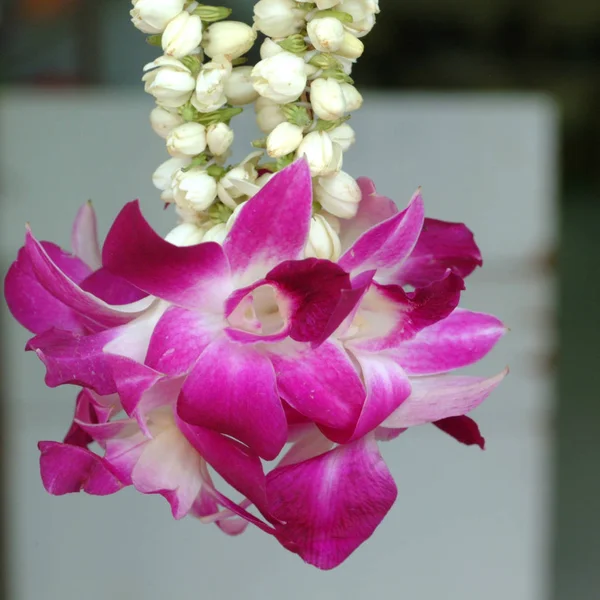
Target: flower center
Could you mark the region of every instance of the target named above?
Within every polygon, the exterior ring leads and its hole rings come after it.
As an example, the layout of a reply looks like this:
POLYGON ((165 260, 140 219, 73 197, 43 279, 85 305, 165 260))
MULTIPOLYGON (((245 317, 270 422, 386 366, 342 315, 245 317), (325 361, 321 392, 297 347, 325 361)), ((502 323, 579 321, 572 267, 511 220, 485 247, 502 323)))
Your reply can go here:
POLYGON ((254 334, 267 336, 276 334, 282 331, 286 326, 287 308, 281 296, 274 286, 266 284, 257 287, 242 298, 237 306, 227 318, 232 327, 254 334))

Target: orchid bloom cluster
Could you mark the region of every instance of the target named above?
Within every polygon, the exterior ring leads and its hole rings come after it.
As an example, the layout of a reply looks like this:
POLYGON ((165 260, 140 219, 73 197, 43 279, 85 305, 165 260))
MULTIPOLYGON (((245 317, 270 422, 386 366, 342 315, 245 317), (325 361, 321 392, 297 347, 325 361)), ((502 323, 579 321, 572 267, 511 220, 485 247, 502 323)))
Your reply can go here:
POLYGON ((274 174, 301 157, 305 157, 311 170, 315 202, 305 256, 336 260, 340 257, 339 220, 354 217, 362 194, 355 179, 342 170, 344 152, 355 142, 355 135, 347 120, 364 102, 350 77, 353 64, 365 50, 360 38, 371 30, 379 10, 377 0, 320 0, 316 3, 291 0, 261 0, 254 6, 254 27, 229 19, 230 9, 177 0, 135 0, 131 14, 135 26, 150 35, 149 42, 161 45, 165 54, 145 67, 145 90, 156 98, 157 105, 150 115, 153 130, 164 139, 171 158, 159 166, 152 179, 164 202, 174 203, 182 223, 173 230, 168 240, 181 245, 210 241, 222 243, 237 215, 236 209, 255 194, 274 174), (258 126, 265 136, 252 144, 258 149, 237 165, 226 165, 235 134, 229 122, 247 105, 254 104, 258 126), (246 52, 252 47, 259 32, 266 36, 260 47, 261 60, 253 67, 244 65, 246 52))
MULTIPOLYGON (((51 495, 79 492, 104 496, 130 486, 143 494, 159 494, 168 501, 174 518, 192 517, 236 536, 252 524, 310 564, 325 570, 338 566, 372 534, 396 501, 397 487, 379 451, 379 444, 395 439, 414 426, 430 424, 464 444, 484 447, 483 437, 468 413, 486 399, 506 373, 487 378, 454 373, 487 356, 506 330, 498 318, 458 307, 465 280, 483 262, 471 232, 464 225, 426 218, 420 190, 402 212, 367 179, 359 179, 355 210, 337 221, 338 259, 308 255, 319 180, 310 157, 303 154, 269 173, 268 179, 236 206, 222 235, 182 241, 181 229, 163 239, 148 225, 136 201, 123 206, 100 249, 93 208, 86 203, 75 218, 70 252, 36 238, 27 228, 25 242, 5 279, 5 297, 13 316, 35 336, 26 345, 45 365, 47 386, 74 385, 77 389, 73 419, 62 442, 39 442, 42 483, 51 495), (215 473, 230 486, 225 490, 215 483, 215 473)), ((369 6, 373 17, 376 5, 368 0, 307 3, 262 1, 257 4, 257 25, 281 42, 292 44, 315 19, 339 18, 338 10, 369 6)), ((166 33, 185 10, 182 22, 214 7, 170 1, 137 0, 132 14, 137 26, 151 33, 161 32, 166 50, 178 47, 166 33), (148 7, 173 9, 165 14, 148 7)), ((355 33, 364 33, 374 21, 366 17, 361 25, 353 18, 355 33)), ((186 61, 166 55, 152 86, 173 60, 186 61)), ((216 171, 198 163, 184 174, 200 168, 211 178, 216 171)), ((202 39, 212 30, 200 18, 202 39)), ((229 43, 212 35, 208 46, 229 43)), ((210 162, 222 169, 213 147, 210 162)))

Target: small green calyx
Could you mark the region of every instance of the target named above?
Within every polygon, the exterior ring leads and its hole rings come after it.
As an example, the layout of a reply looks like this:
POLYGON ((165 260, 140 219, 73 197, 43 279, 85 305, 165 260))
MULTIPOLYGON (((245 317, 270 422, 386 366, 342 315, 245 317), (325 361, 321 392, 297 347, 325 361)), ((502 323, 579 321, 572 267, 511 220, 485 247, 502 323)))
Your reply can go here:
POLYGON ((295 153, 291 153, 279 158, 275 162, 275 170, 279 172, 294 162, 295 158, 295 153))
POLYGON ((328 53, 320 53, 313 56, 308 63, 320 69, 329 70, 336 70, 343 71, 341 63, 332 55, 328 53))
POLYGON ((224 7, 205 5, 199 4, 192 14, 199 16, 202 21, 206 23, 211 23, 223 20, 229 17, 232 13, 232 9, 224 7))
POLYGON ((263 138, 255 140, 251 142, 251 144, 254 148, 262 149, 266 149, 267 145, 266 139, 264 138, 263 138))
POLYGON ((214 125, 218 123, 226 123, 228 126, 232 118, 242 113, 244 109, 237 107, 227 107, 219 110, 206 113, 201 113, 197 111, 197 113, 193 120, 198 123, 205 125, 205 126, 214 125))
POLYGON ((292 104, 286 104, 281 107, 281 109, 288 122, 299 127, 304 128, 308 126, 312 121, 306 108, 292 104))
POLYGON ((321 10, 316 12, 313 18, 319 18, 332 17, 337 19, 343 23, 352 23, 354 20, 351 14, 342 11, 336 10, 321 10))
POLYGON ((301 34, 294 34, 277 43, 284 49, 289 52, 296 54, 301 54, 305 52, 308 48, 304 40, 304 36, 301 34))
POLYGON ((315 129, 317 131, 325 132, 330 131, 338 127, 349 120, 351 117, 348 115, 334 121, 330 121, 319 119, 316 124, 315 129))
POLYGON ((193 157, 191 163, 187 166, 181 169, 183 172, 187 172, 193 168, 197 167, 201 167, 207 164, 211 158, 206 152, 193 157))
POLYGON ((163 46, 162 45, 162 34, 153 34, 155 35, 150 35, 146 37, 146 41, 149 45, 159 47, 163 46))
POLYGON ((187 122, 192 122, 196 120, 197 115, 200 113, 188 102, 179 108, 178 112, 183 119, 187 122))
POLYGON ((333 69, 325 69, 320 75, 320 77, 325 78, 331 78, 341 83, 346 83, 353 84, 354 80, 348 75, 341 70, 333 69))
POLYGON ((200 72, 202 66, 202 62, 200 58, 196 55, 189 55, 182 58, 181 61, 182 64, 189 69, 193 77, 196 78, 200 72))
POLYGON ((232 66, 240 66, 246 64, 248 61, 248 57, 242 57, 244 56, 233 59, 231 62, 232 66))
POLYGON ((209 217, 215 224, 226 223, 232 214, 233 212, 232 210, 220 202, 217 202, 210 207, 208 211, 209 217))
POLYGON ((227 173, 227 169, 224 167, 214 164, 206 168, 206 173, 218 181, 227 173))

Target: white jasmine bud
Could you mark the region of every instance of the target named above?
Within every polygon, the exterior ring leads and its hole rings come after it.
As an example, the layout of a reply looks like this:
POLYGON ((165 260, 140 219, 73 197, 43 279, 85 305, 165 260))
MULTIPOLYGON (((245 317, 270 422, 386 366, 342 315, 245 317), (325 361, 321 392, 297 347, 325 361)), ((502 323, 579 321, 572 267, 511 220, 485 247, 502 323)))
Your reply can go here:
POLYGON ((171 158, 160 165, 155 171, 152 177, 153 186, 162 191, 170 190, 172 183, 172 179, 175 173, 181 169, 188 166, 191 162, 189 158, 171 158))
POLYGON ((266 172, 268 173, 263 173, 262 175, 257 178, 255 183, 259 189, 260 188, 261 188, 265 185, 274 177, 276 173, 266 172))
POLYGON ((317 8, 320 10, 326 10, 332 8, 337 5, 340 0, 315 0, 301 0, 296 0, 300 3, 316 3, 317 8))
POLYGON ((348 150, 356 141, 356 136, 355 132, 351 126, 347 123, 343 123, 343 124, 333 129, 328 132, 333 142, 338 143, 344 152, 348 150))
POLYGON ((269 38, 266 38, 261 45, 260 50, 260 55, 261 59, 265 59, 285 51, 281 46, 269 38))
POLYGON ((341 243, 338 235, 329 223, 323 216, 316 214, 311 219, 309 234, 308 240, 304 250, 304 254, 305 258, 313 257, 333 261, 337 261, 341 254, 341 243))
POLYGON ((178 108, 189 100, 196 83, 189 69, 183 63, 172 57, 162 56, 144 67, 145 74, 142 79, 145 83, 145 91, 153 96, 164 106, 168 108, 178 108))
POLYGON ((267 98, 259 97, 255 104, 256 118, 259 129, 266 134, 270 133, 280 124, 287 121, 287 120, 279 104, 267 98))
POLYGON ((242 66, 233 68, 229 77, 225 80, 224 87, 224 91, 227 101, 233 106, 240 106, 249 104, 254 102, 259 96, 252 84, 251 78, 252 66, 242 66))
POLYGON ((351 176, 341 170, 340 172, 326 177, 320 177, 316 182, 314 189, 315 198, 321 205, 324 209, 333 215, 341 218, 348 219, 356 215, 361 197, 361 192, 357 182, 351 176))
POLYGON ((244 191, 239 186, 245 184, 252 184, 256 181, 257 173, 254 164, 248 160, 228 171, 226 175, 221 178, 218 185, 218 196, 222 203, 232 209, 236 208, 237 204, 236 200, 246 195, 244 191))
POLYGON ((231 62, 223 58, 219 58, 204 65, 198 76, 196 84, 196 89, 191 101, 193 106, 200 112, 206 113, 214 111, 222 107, 228 101, 225 92, 225 84, 232 71, 232 67, 231 62))
POLYGON ((133 0, 133 8, 130 12, 134 26, 144 33, 153 34, 157 34, 163 32, 169 22, 183 11, 185 0, 133 0))
POLYGON ((165 139, 167 138, 174 128, 184 123, 184 119, 176 112, 172 112, 169 110, 159 106, 157 106, 151 111, 150 118, 152 129, 161 137, 165 139))
POLYGON ((354 86, 348 83, 340 83, 342 90, 346 103, 346 109, 348 112, 352 112, 358 109, 362 106, 363 102, 363 97, 354 86))
POLYGON ((173 186, 174 200, 177 205, 185 209, 191 209, 197 211, 206 211, 214 202, 217 195, 217 182, 203 169, 199 167, 195 167, 187 171, 178 171, 173 178, 173 186))
POLYGON ((357 37, 362 37, 369 33, 373 28, 375 24, 375 16, 379 11, 378 2, 370 0, 342 0, 336 9, 345 12, 349 14, 353 17, 353 21, 345 24, 346 28, 354 33, 357 37))
POLYGON ((226 229, 228 233, 232 228, 237 218, 245 203, 243 202, 242 202, 236 206, 226 223, 226 229))
POLYGON ((257 34, 251 27, 244 23, 235 21, 224 21, 214 23, 208 27, 205 33, 202 45, 206 54, 212 58, 219 56, 224 56, 230 61, 243 55, 251 48, 256 38, 257 34))
POLYGON ((203 152, 206 148, 207 142, 206 129, 203 125, 193 122, 189 122, 179 126, 173 130, 167 139, 167 150, 171 156, 178 157, 190 157, 195 156, 203 152))
POLYGON ((353 60, 358 59, 364 52, 364 44, 355 36, 350 33, 344 32, 342 43, 341 43, 336 52, 337 55, 353 60))
POLYGON ((224 123, 218 123, 209 126, 207 129, 207 140, 208 148, 213 155, 218 156, 226 155, 232 144, 234 139, 234 134, 233 129, 224 123))
POLYGON ((320 118, 329 121, 335 121, 343 117, 346 110, 346 102, 342 87, 338 81, 332 78, 317 78, 311 84, 311 93, 310 98, 312 107, 315 114, 320 118))
POLYGON ((344 40, 344 36, 345 32, 343 24, 337 19, 333 17, 325 17, 323 18, 316 18, 310 21, 307 26, 308 35, 313 46, 320 52, 334 53, 341 47, 344 40))
POLYGON ((192 15, 184 10, 168 23, 162 36, 162 47, 166 55, 174 56, 176 58, 182 58, 192 52, 199 46, 202 39, 202 22, 199 16, 192 15))
POLYGON ((203 242, 204 230, 194 223, 190 222, 184 222, 177 226, 169 232, 165 238, 165 240, 174 245, 180 247, 196 245, 203 242))
POLYGON ((202 240, 202 242, 215 242, 219 244, 223 243, 228 233, 229 232, 225 223, 218 223, 206 231, 202 240))
POLYGON ((288 122, 282 122, 267 137, 266 147, 267 153, 270 157, 277 158, 284 156, 296 150, 302 141, 303 137, 303 128, 288 122))
POLYGON ((270 37, 279 38, 283 38, 300 32, 305 22, 304 18, 305 12, 297 8, 297 3, 293 0, 261 0, 254 6, 254 25, 257 30, 270 37))
POLYGON ((305 63, 302 58, 289 52, 283 52, 260 61, 252 71, 251 77, 255 90, 262 96, 282 104, 292 102, 298 99, 305 89, 307 81, 305 70, 305 63))
POLYGON ((298 148, 296 153, 298 158, 305 157, 310 168, 311 173, 313 177, 321 176, 331 174, 337 172, 341 168, 342 158, 341 147, 333 142, 327 133, 322 131, 314 131, 306 135, 298 148))

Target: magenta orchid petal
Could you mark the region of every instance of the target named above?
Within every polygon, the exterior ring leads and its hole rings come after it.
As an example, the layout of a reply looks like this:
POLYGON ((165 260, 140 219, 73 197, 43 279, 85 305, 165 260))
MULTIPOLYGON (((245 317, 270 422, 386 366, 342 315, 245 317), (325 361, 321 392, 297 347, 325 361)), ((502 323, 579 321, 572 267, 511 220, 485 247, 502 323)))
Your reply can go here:
POLYGON ((485 439, 481 434, 477 423, 472 419, 464 414, 460 416, 450 417, 434 422, 434 425, 461 443, 468 446, 477 445, 483 450, 485 449, 485 439))
POLYGON ((357 352, 353 352, 356 360, 360 366, 367 391, 367 396, 360 415, 355 427, 350 436, 343 432, 337 432, 329 430, 323 430, 330 439, 342 443, 359 439, 380 425, 411 395, 411 382, 400 364, 390 355, 383 353, 376 354, 357 352))
POLYGON ((145 361, 148 366, 168 375, 174 376, 189 372, 207 346, 211 343, 223 326, 225 322, 222 315, 215 315, 208 312, 191 311, 177 307, 170 306, 162 316, 155 327, 150 341, 145 361))
POLYGON ((218 306, 228 294, 229 269, 222 248, 216 243, 208 243, 185 247, 177 247, 163 239, 155 232, 144 218, 137 201, 128 203, 121 211, 110 229, 103 248, 103 264, 110 271, 147 293, 186 308, 218 306))
POLYGON ((307 562, 321 569, 332 569, 340 564, 367 539, 371 536, 392 506, 397 496, 397 488, 378 450, 377 443, 371 435, 354 443, 336 448, 309 460, 275 469, 267 477, 267 490, 271 512, 284 523, 277 536, 284 547, 298 554, 307 562))
POLYGON ((236 489, 262 512, 267 514, 266 479, 260 459, 247 448, 236 441, 206 428, 190 425, 176 417, 177 426, 189 442, 214 470, 230 485, 236 489))
POLYGON ((81 289, 52 259, 46 250, 33 236, 30 231, 26 232, 25 251, 31 262, 34 273, 42 286, 57 299, 76 312, 90 320, 104 327, 112 327, 124 324, 139 316, 149 304, 149 300, 142 300, 132 304, 116 307, 110 305, 91 294, 81 289))
POLYGON ((45 441, 38 444, 41 453, 40 460, 40 468, 43 485, 50 494, 61 495, 83 491, 89 494, 103 496, 115 493, 125 486, 112 471, 103 459, 85 448, 71 445, 45 441))
POLYGON ((409 375, 433 375, 468 366, 482 359, 495 345, 507 330, 500 320, 490 315, 460 309, 456 309, 450 316, 422 330, 412 339, 402 343, 394 352, 397 358, 409 375))
POLYGON ((107 303, 116 306, 134 303, 145 298, 147 294, 132 285, 124 279, 111 273, 108 269, 102 267, 88 276, 86 279, 81 282, 81 289, 92 294, 107 303))
POLYGON ((398 213, 398 208, 392 200, 384 196, 378 195, 373 181, 365 177, 362 177, 357 180, 361 191, 362 197, 358 207, 358 213, 351 219, 340 219, 340 225, 341 227, 340 236, 343 251, 347 250, 360 236, 368 230, 398 213))
POLYGON ((409 256, 416 244, 424 222, 424 206, 420 191, 414 196, 406 209, 372 228, 360 236, 338 261, 339 265, 347 271, 354 274, 360 271, 377 270, 377 279, 382 283, 393 282, 393 273, 397 271, 404 260, 409 256))
MULTIPOLYGON (((67 331, 84 332, 83 324, 76 312, 64 304, 44 288, 35 274, 31 260, 26 250, 23 248, 19 251, 17 260, 12 264, 6 276, 4 284, 4 291, 7 304, 13 316, 20 324, 33 333, 39 334, 53 327, 67 331)), ((47 243, 42 243, 49 253, 56 249, 55 256, 58 252, 62 252, 58 247, 47 243)), ((83 266, 82 271, 88 267, 83 266)))
POLYGON ((129 438, 139 432, 139 427, 133 419, 121 419, 102 423, 89 423, 81 421, 77 422, 84 432, 90 435, 101 447, 105 448, 107 443, 112 441, 117 438, 129 438))
POLYGON ((395 428, 404 428, 438 421, 447 418, 466 414, 481 404, 506 376, 507 370, 491 378, 464 376, 443 375, 430 377, 415 377, 411 379, 412 387, 412 392, 409 398, 392 414, 384 422, 384 427, 395 428))
POLYGON ((421 234, 415 248, 396 274, 396 283, 416 287, 422 287, 444 277, 446 270, 451 269, 453 273, 465 278, 473 272, 475 268, 483 264, 481 254, 471 231, 463 223, 453 223, 426 218, 421 234))
POLYGON ((97 224, 96 215, 91 202, 86 202, 78 211, 73 224, 71 235, 71 246, 74 254, 78 257, 93 270, 98 270, 102 266, 101 259, 101 252, 97 232, 97 224))
POLYGON ((193 505, 202 485, 202 479, 200 471, 202 458, 175 426, 161 432, 149 443, 145 447, 132 471, 131 477, 134 488, 143 493, 160 493, 170 502, 174 519, 180 519, 187 515, 193 505))
POLYGON ((259 455, 268 460, 275 458, 284 445, 287 437, 287 424, 284 411, 275 384, 275 372, 268 358, 249 346, 238 345, 224 337, 216 340, 206 348, 183 385, 178 402, 178 414, 185 421, 194 425, 200 425, 231 436, 246 444, 259 455))
POLYGON ((136 421, 130 419, 124 420, 125 427, 120 431, 121 435, 114 437, 110 434, 116 433, 108 429, 99 429, 98 426, 93 426, 93 430, 89 433, 103 438, 103 446, 105 449, 105 454, 104 458, 111 468, 126 485, 132 485, 132 473, 141 455, 150 441, 139 428, 136 421))
POLYGON ((342 300, 342 293, 352 289, 349 275, 339 266, 329 261, 311 258, 300 261, 288 261, 280 264, 267 274, 266 280, 275 282, 291 296, 292 310, 290 337, 296 341, 311 342, 323 339, 324 333, 332 327, 332 318, 335 312, 335 318, 341 323, 354 307, 351 303, 345 303, 346 314, 340 313, 340 304, 342 300))
POLYGON ((92 436, 84 430, 78 422, 83 422, 93 424, 99 423, 103 419, 98 416, 96 409, 96 405, 89 390, 82 389, 77 397, 76 402, 73 422, 62 443, 83 447, 88 447, 93 440, 92 436))
POLYGON ((108 330, 95 334, 85 336, 71 332, 52 329, 31 339, 28 343, 26 349, 35 351, 46 368, 45 383, 50 387, 55 387, 66 384, 78 385, 84 387, 89 387, 101 395, 107 395, 115 392, 116 388, 110 367, 105 359, 103 350, 106 345, 119 334, 119 329, 108 330))
POLYGON ((296 353, 290 352, 270 355, 277 375, 277 386, 282 396, 290 406, 301 414, 324 427, 346 430, 355 426, 365 399, 365 391, 359 375, 349 356, 339 342, 331 340, 314 349, 301 346, 296 353))
POLYGON ((274 176, 258 193, 245 203, 224 243, 224 248, 234 274, 242 277, 244 273, 249 279, 248 283, 263 276, 269 270, 283 261, 300 258, 308 236, 312 207, 312 182, 307 162, 303 159, 297 161, 274 176))
POLYGON ((357 339, 348 341, 348 346, 362 351, 375 352, 397 347, 404 341, 412 338, 420 331, 449 316, 458 305, 464 284, 462 279, 448 271, 444 278, 414 292, 406 292, 399 286, 390 286, 372 285, 361 302, 358 313, 362 321, 366 323, 357 339))

